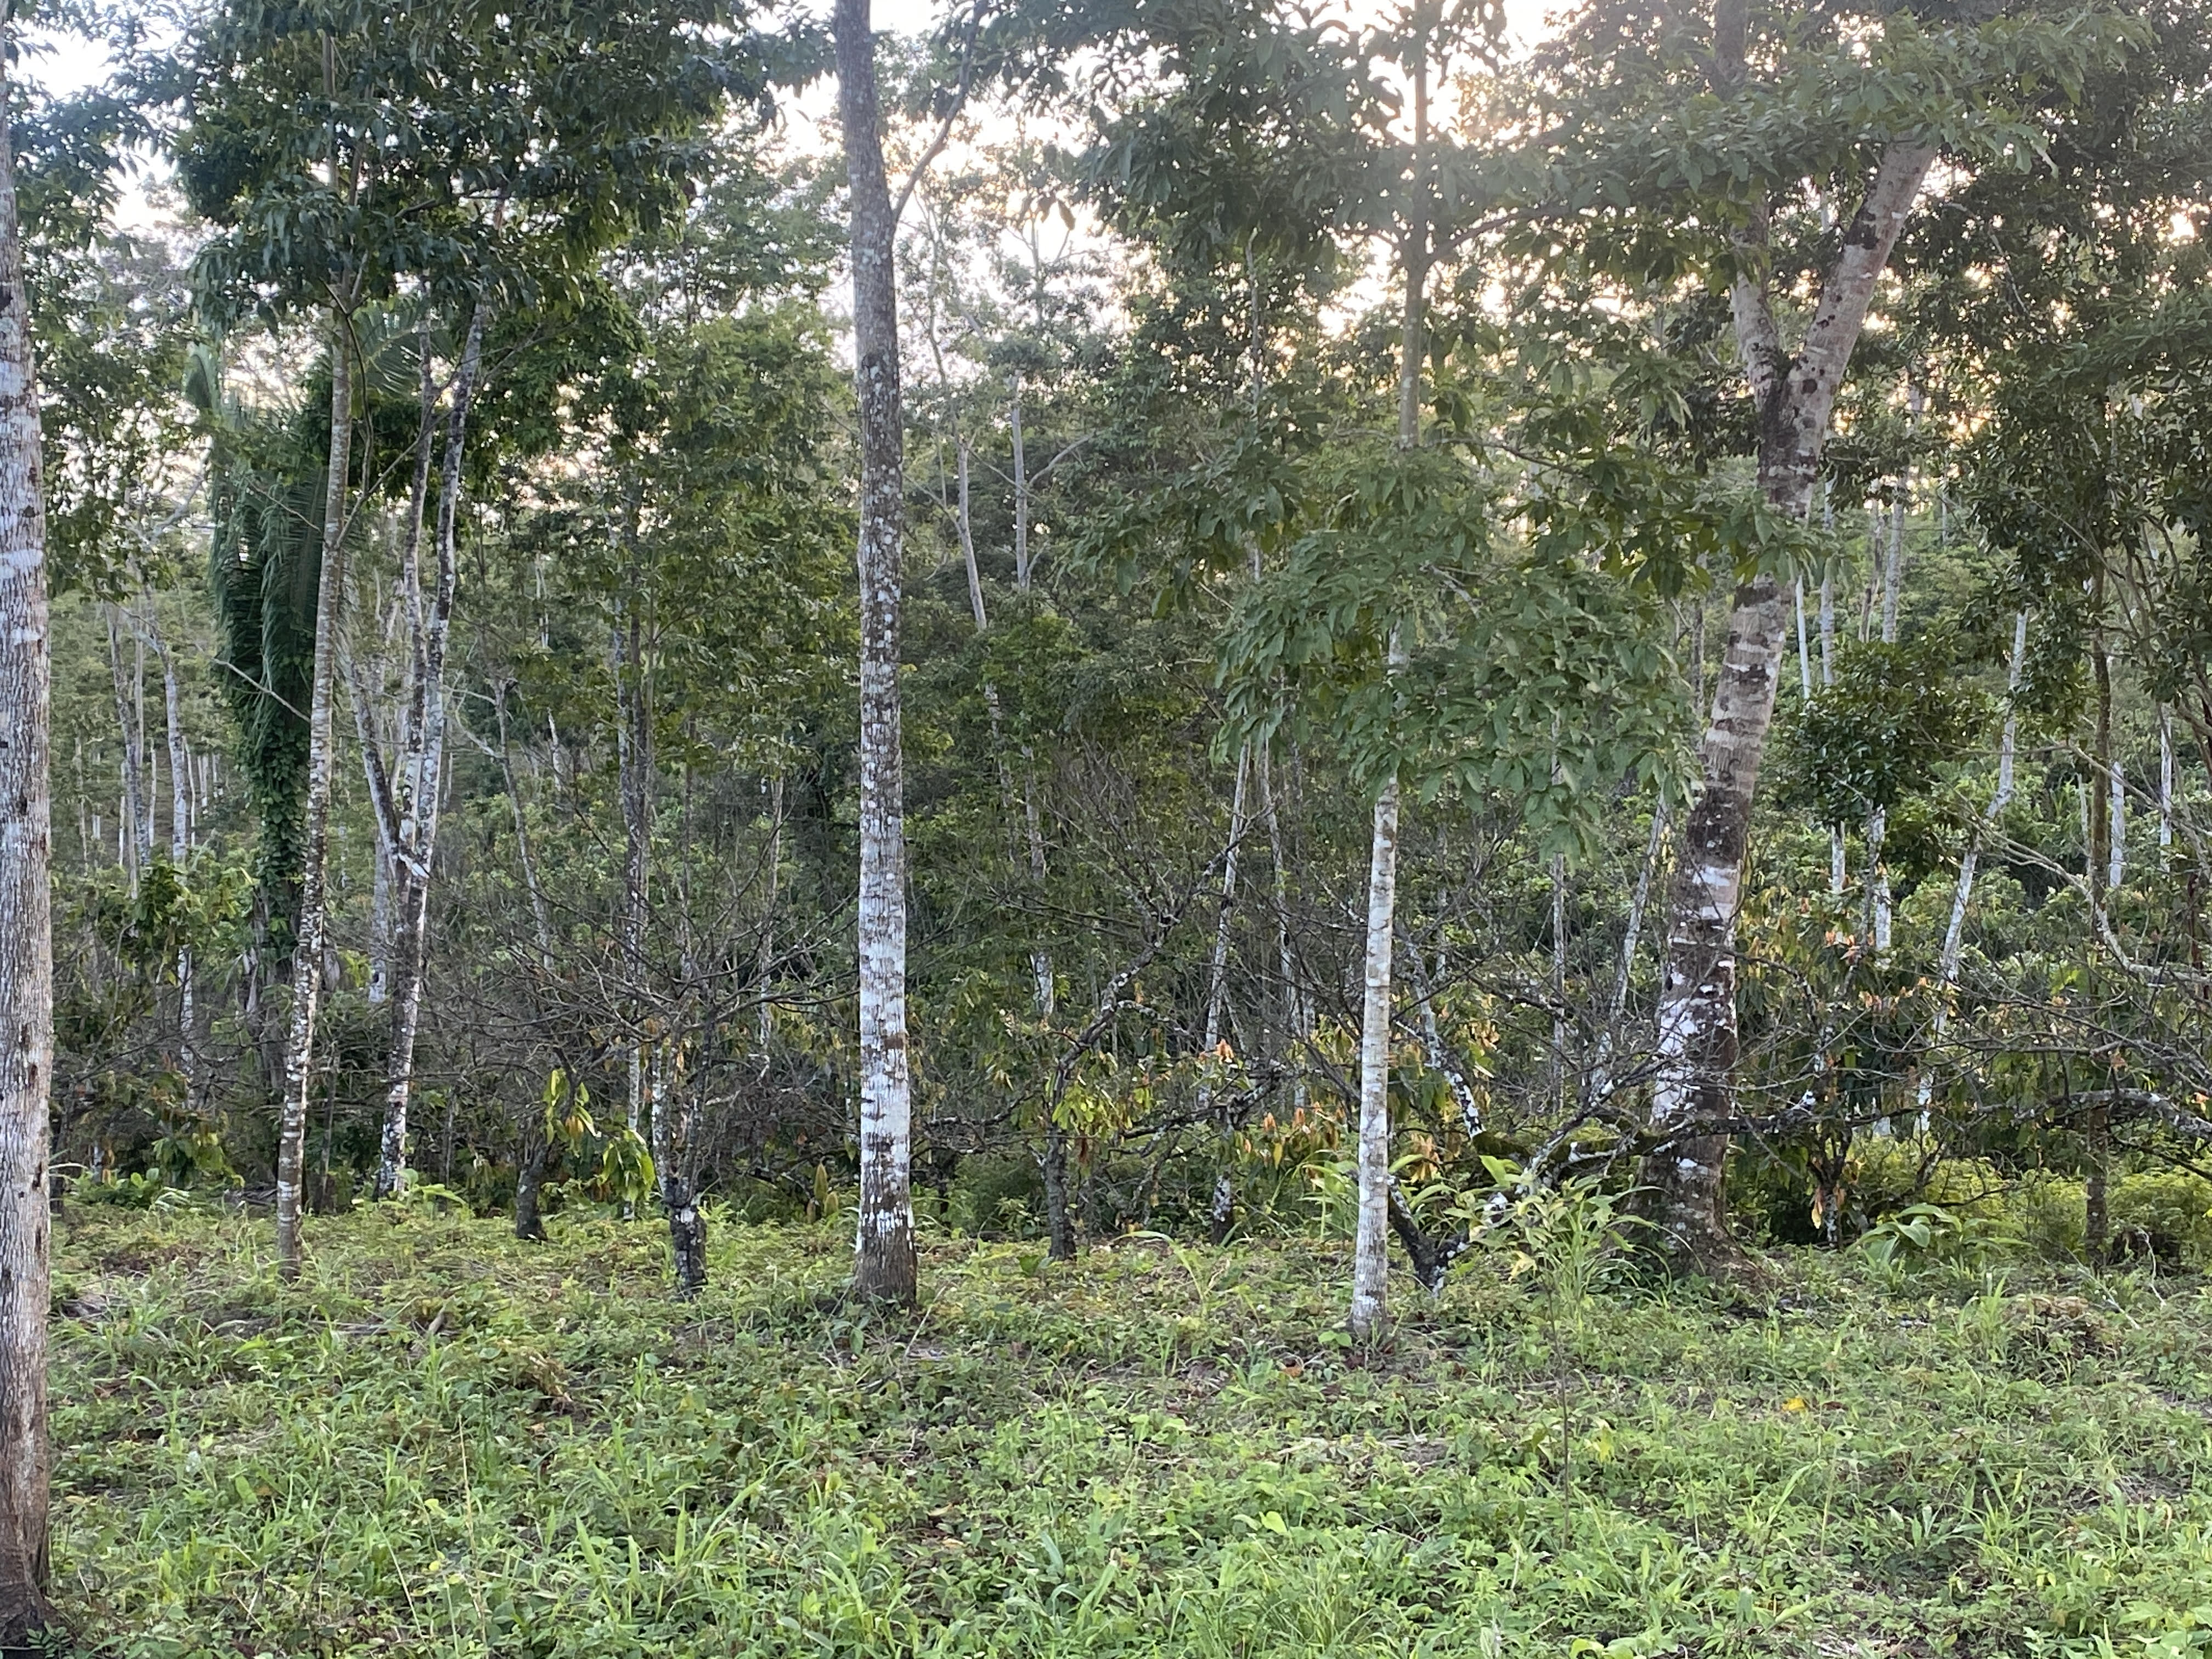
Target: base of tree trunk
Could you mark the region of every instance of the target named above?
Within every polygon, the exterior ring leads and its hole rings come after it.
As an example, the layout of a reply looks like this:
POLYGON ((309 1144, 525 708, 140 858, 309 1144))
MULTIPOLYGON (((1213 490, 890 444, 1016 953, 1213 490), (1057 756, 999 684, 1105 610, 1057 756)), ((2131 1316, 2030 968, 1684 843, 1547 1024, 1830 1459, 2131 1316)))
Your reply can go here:
POLYGON ((1075 1235, 1068 1194, 1066 1146, 1064 1132, 1055 1127, 1048 1130, 1042 1167, 1046 1206, 1049 1258, 1054 1261, 1073 1260, 1076 1254, 1075 1235))
POLYGON ((48 1659, 54 1654, 72 1650, 63 1630, 53 1621, 52 1607, 40 1589, 19 1584, 0 1590, 0 1659, 48 1659))
POLYGON ((1225 1168, 1217 1177, 1212 1202, 1209 1233, 1211 1244, 1218 1247, 1225 1243, 1234 1226, 1236 1212, 1234 1185, 1225 1168))
POLYGON ((1725 1139, 1714 1137, 1686 1141, 1643 1160, 1632 1212, 1645 1222, 1636 1242, 1643 1252, 1673 1273, 1740 1284, 1760 1278, 1762 1270, 1727 1226, 1723 1196, 1723 1176, 1727 1149, 1725 1139))
POLYGON ((918 1267, 911 1233, 902 1240, 878 1239, 872 1248, 858 1251, 852 1293, 856 1301, 910 1309, 918 1304, 918 1267))
POLYGON ((545 1237, 539 1206, 542 1182, 551 1155, 550 1143, 543 1143, 533 1148, 519 1171, 514 1205, 514 1231, 518 1239, 526 1242, 544 1242, 545 1237))
POLYGON ((694 1300, 705 1287, 708 1277, 706 1224, 696 1202, 685 1195, 670 1207, 668 1221, 674 1264, 675 1295, 678 1300, 694 1300))

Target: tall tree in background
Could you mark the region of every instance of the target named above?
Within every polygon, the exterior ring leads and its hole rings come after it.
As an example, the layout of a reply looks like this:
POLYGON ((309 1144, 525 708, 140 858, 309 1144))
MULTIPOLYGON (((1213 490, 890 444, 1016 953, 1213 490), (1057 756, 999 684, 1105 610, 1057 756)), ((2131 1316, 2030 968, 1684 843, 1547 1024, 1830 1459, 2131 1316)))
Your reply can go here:
POLYGON ((881 142, 875 52, 868 0, 836 0, 834 25, 841 118, 850 189, 855 374, 860 431, 859 569, 861 624, 860 668, 860 859, 858 915, 860 1190, 857 1221, 855 1289, 864 1297, 904 1304, 916 1299, 917 1273, 910 1182, 912 1107, 906 1000, 906 933, 899 685, 899 613, 903 503, 903 437, 896 295, 896 211, 889 191, 881 142))
POLYGON ((721 110, 750 43, 708 41, 726 9, 709 0, 564 0, 508 14, 452 4, 363 15, 343 5, 272 15, 251 6, 216 15, 194 40, 192 110, 179 168, 194 204, 223 230, 200 258, 201 285, 217 323, 316 307, 331 318, 332 391, 315 659, 309 695, 300 891, 277 1180, 280 1257, 295 1264, 300 1160, 325 927, 322 886, 331 772, 329 709, 349 506, 354 387, 364 307, 400 307, 420 314, 426 351, 432 319, 446 323, 453 368, 442 422, 426 389, 400 583, 410 626, 404 692, 392 757, 370 756, 374 803, 393 878, 390 1030, 379 1193, 396 1192, 404 1174, 447 723, 447 647, 458 578, 456 538, 471 407, 480 386, 487 325, 501 304, 526 301, 541 314, 558 314, 615 234, 673 210, 704 128, 721 110), (422 558, 432 450, 443 428, 434 531, 422 558), (548 73, 587 58, 590 73, 548 73))
POLYGON ((0 1643, 22 1644, 46 1626, 49 1476, 46 1411, 46 1331, 49 1299, 47 1164, 53 1044, 53 982, 49 885, 51 665, 40 418, 17 202, 9 78, 0 68, 0 1643))
MULTIPOLYGON (((2113 45, 2114 33, 2078 13, 1978 23, 1888 13, 1851 27, 1839 14, 1814 29, 1745 0, 1719 0, 1711 24, 1607 0, 1577 16, 1547 59, 1566 106, 1547 141, 1565 160, 1559 193, 1593 205, 1601 222, 1614 204, 1632 201, 1667 223, 1592 235, 1574 257, 1621 258, 1646 274, 1668 262, 1660 245, 1680 234, 1714 238, 1707 256, 1726 279, 1733 331, 1754 414, 1757 484, 1765 506, 1786 522, 1806 520, 1835 407, 1882 273, 1938 155, 1948 150, 1965 168, 2033 140, 2012 106, 2038 79, 2070 88, 2113 45), (1802 278, 1814 297, 1802 318, 1793 316, 1794 284, 1802 278), (1612 66, 1590 93, 1592 64, 1612 66)), ((1668 891, 1665 965, 1660 993, 1651 1127, 1669 1140, 1642 1169, 1646 1205, 1667 1252, 1685 1264, 1724 1269, 1741 1258, 1723 1212, 1722 1180, 1728 1137, 1692 1127, 1729 1116, 1737 1054, 1735 933, 1758 778, 1774 710, 1788 611, 1783 578, 1756 565, 1741 572, 1699 760, 1704 787, 1686 822, 1668 891)))

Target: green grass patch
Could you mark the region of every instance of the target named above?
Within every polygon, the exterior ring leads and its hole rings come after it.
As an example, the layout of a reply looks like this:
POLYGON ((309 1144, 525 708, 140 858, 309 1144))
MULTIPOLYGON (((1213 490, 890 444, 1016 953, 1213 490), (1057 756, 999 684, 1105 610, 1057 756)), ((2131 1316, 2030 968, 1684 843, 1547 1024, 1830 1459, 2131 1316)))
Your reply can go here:
POLYGON ((264 1225, 206 1213, 76 1209, 56 1230, 55 1578, 88 1652, 138 1656, 957 1656, 2191 1655, 2212 1648, 2212 1297, 2192 1279, 1881 1279, 1852 1258, 1789 1256, 1756 1301, 1674 1287, 1613 1287, 1561 1331, 1535 1290, 1478 1258, 1431 1304, 1401 1278, 1395 1341, 1371 1357, 1340 1346, 1344 1251, 1318 1242, 1191 1249, 1141 1237, 1049 1266, 1030 1247, 928 1237, 922 1313, 893 1317, 842 1300, 850 1243, 841 1227, 717 1225, 709 1294, 690 1306, 668 1301, 664 1236, 651 1223, 564 1217, 544 1247, 517 1245, 499 1224, 393 1208, 310 1224, 308 1276, 279 1285, 264 1225))

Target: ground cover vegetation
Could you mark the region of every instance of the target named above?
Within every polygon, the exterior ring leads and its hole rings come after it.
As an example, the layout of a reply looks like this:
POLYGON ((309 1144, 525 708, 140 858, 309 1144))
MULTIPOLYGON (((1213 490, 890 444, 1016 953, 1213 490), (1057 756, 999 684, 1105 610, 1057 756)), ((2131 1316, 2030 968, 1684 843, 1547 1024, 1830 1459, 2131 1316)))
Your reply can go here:
POLYGON ((11 9, 0 276, 0 1642, 120 1652, 2136 1653, 2212 1650, 2202 1499, 2212 1210, 2212 585, 2207 568, 2212 15, 2198 0, 1809 5, 1280 6, 1266 0, 974 0, 901 37, 852 0, 820 13, 681 0, 191 2, 158 24, 122 8, 11 9), (107 79, 65 89, 42 41, 104 50, 107 79))

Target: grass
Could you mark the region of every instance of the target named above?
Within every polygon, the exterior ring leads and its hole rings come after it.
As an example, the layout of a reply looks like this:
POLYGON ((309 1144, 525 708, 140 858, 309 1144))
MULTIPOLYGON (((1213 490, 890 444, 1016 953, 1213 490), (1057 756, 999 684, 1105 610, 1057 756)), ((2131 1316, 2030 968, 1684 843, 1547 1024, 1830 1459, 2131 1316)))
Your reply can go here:
POLYGON ((2212 1646, 2212 1291, 2137 1277, 2017 1291, 1983 1276, 1885 1280, 1852 1257, 1787 1256, 1755 1304, 1680 1288, 1611 1288, 1571 1324, 1573 1491, 1562 1518, 1560 1399, 1542 1297, 1486 1260, 1462 1267, 1434 1304, 1397 1280, 1402 1320, 1387 1352, 1362 1357, 1334 1343, 1346 1266, 1338 1246, 1307 1242, 1191 1249, 1140 1237, 1054 1266, 1026 1247, 929 1237, 922 1314, 893 1318, 842 1302, 849 1240, 835 1226, 715 1227, 711 1291, 690 1307, 667 1301, 663 1236, 647 1222, 556 1218, 547 1246, 519 1246, 497 1224, 393 1208, 311 1224, 308 1278, 280 1286, 264 1224, 204 1213, 76 1209, 56 1230, 56 1583, 86 1652, 112 1655, 883 1656, 2191 1655, 2212 1646))

